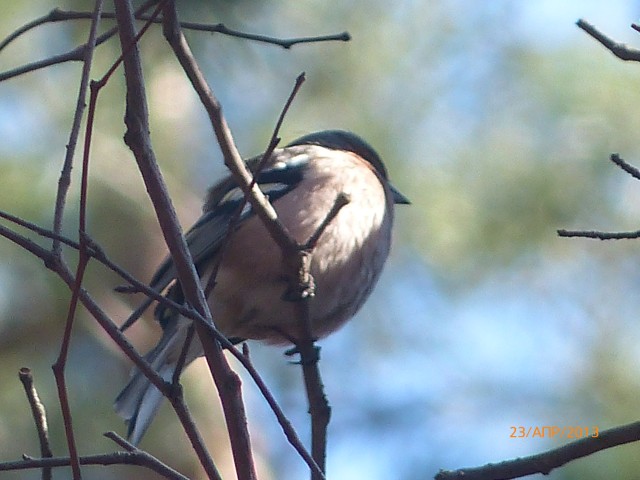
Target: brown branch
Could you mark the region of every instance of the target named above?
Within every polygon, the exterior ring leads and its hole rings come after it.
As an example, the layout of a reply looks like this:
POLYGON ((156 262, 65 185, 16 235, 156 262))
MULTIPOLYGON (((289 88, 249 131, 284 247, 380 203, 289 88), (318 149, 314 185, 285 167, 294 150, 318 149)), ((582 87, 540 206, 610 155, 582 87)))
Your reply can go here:
MULTIPOLYGON (((189 480, 189 478, 183 475, 166 465, 156 458, 146 452, 134 447, 133 449, 124 448, 128 451, 104 454, 81 456, 79 459, 81 465, 100 465, 104 466, 119 465, 130 465, 143 467, 155 472, 169 480, 189 480)), ((39 458, 34 458, 24 455, 22 460, 5 462, 0 462, 0 471, 12 471, 34 469, 50 469, 60 467, 67 467, 71 465, 71 457, 65 457, 39 458)), ((104 435, 122 445, 129 443, 113 432, 109 432, 104 435)))
POLYGON ((155 457, 140 449, 123 438, 113 431, 105 432, 104 436, 112 440, 127 452, 128 452, 139 458, 135 459, 141 463, 135 463, 155 471, 169 480, 189 480, 188 478, 168 466, 155 457))
MULTIPOLYGON (((4 72, 0 72, 0 82, 8 79, 51 66, 72 61, 84 61, 87 49, 89 49, 88 43, 77 47, 67 52, 26 64, 4 72)), ((95 39, 95 46, 99 46, 114 36, 117 32, 117 28, 112 28, 95 39)), ((156 0, 148 0, 136 11, 136 15, 140 15, 156 3, 156 0)), ((5 47, 8 42, 14 39, 15 32, 11 35, 0 44, 0 50, 5 47)), ((26 25, 37 26, 42 23, 42 19, 48 18, 54 10, 48 15, 26 25)), ((87 12, 88 16, 82 18, 91 18, 92 13, 87 12)), ((20 28, 18 32, 24 33, 20 28)))
POLYGON ((0 82, 34 71, 58 64, 73 61, 82 61, 84 57, 85 47, 84 45, 62 54, 55 55, 42 60, 36 61, 4 72, 0 72, 0 82))
MULTIPOLYGON (((125 121, 127 128, 125 142, 133 153, 155 211, 166 242, 173 259, 178 279, 184 292, 186 301, 190 304, 212 324, 211 315, 195 268, 189 250, 178 221, 177 216, 158 166, 149 136, 149 123, 145 89, 140 56, 137 46, 132 7, 129 0, 116 0, 115 5, 121 47, 123 52, 126 88, 126 110, 125 121)), ((228 386, 239 379, 227 364, 219 343, 210 337, 205 338, 201 335, 202 344, 214 378, 217 383, 228 386)), ((187 423, 183 423, 185 430, 198 457, 209 478, 219 478, 219 474, 197 430, 187 423)), ((220 391, 221 398, 226 399, 231 398, 230 404, 235 411, 244 414, 242 402, 235 396, 227 391, 220 391)), ((246 420, 234 426, 247 431, 246 420)), ((159 2, 158 10, 165 8, 168 2, 159 2)), ((175 409, 174 397, 170 395, 170 399, 175 409)), ((184 417, 176 410, 183 421, 184 417)))
MULTIPOLYGON (((333 41, 348 41, 352 38, 348 32, 327 35, 284 39, 280 39, 264 35, 241 32, 227 27, 221 23, 212 25, 193 22, 179 22, 182 28, 190 30, 224 34, 225 35, 278 46, 288 49, 297 44, 333 41)), ((56 8, 47 14, 24 25, 13 32, 0 43, 0 51, 23 34, 32 29, 47 23, 93 18, 91 12, 66 11, 56 8)), ((115 13, 103 12, 102 19, 115 19, 115 13)), ((139 20, 149 21, 151 17, 137 14, 135 18, 139 20)), ((163 19, 152 19, 152 23, 161 23, 163 19)))
POLYGON ((350 196, 342 192, 337 196, 331 209, 313 234, 303 246, 303 249, 312 251, 315 248, 321 236, 332 220, 336 217, 340 210, 350 202, 350 196))
MULTIPOLYGON (((60 457, 54 458, 50 449, 47 428, 46 413, 36 391, 30 369, 22 368, 19 372, 19 377, 24 386, 36 425, 40 441, 41 453, 41 458, 37 459, 24 456, 22 461, 0 463, 0 471, 7 471, 27 469, 42 468, 43 472, 42 479, 46 480, 52 478, 52 468, 73 465, 73 457, 60 457)), ((118 435, 114 432, 108 432, 104 435, 126 450, 127 454, 120 452, 108 454, 78 457, 78 462, 82 465, 136 465, 145 467, 156 472, 167 479, 188 480, 185 476, 167 466, 159 460, 146 452, 139 449, 118 435)))
POLYGON ((231 29, 220 23, 213 25, 200 24, 191 22, 181 22, 181 27, 187 29, 215 33, 219 33, 248 40, 275 45, 288 49, 297 44, 325 42, 330 41, 341 41, 346 42, 351 40, 350 34, 346 31, 342 33, 318 36, 290 38, 291 39, 279 39, 265 35, 246 33, 231 29))
POLYGON ((593 25, 582 19, 579 19, 576 23, 576 25, 600 43, 618 58, 624 61, 640 61, 640 50, 630 47, 625 44, 617 42, 607 36, 601 32, 593 25))
MULTIPOLYGON (((71 181, 71 171, 82 119, 85 108, 85 100, 87 96, 91 67, 97 39, 97 28, 102 6, 102 2, 96 2, 96 10, 93 14, 89 37, 87 43, 83 49, 83 65, 78 95, 70 133, 66 148, 66 152, 61 173, 59 179, 54 212, 53 229, 54 233, 60 234, 62 227, 64 208, 66 201, 67 194, 71 181)), ((57 239, 53 239, 53 251, 58 254, 60 253, 60 241, 57 239)))
MULTIPOLYGON (((86 241, 88 255, 118 275, 131 286, 130 290, 146 295, 148 299, 147 307, 153 301, 160 302, 185 317, 202 322, 207 322, 200 314, 185 304, 179 304, 168 298, 137 279, 109 258, 101 247, 88 234, 82 234, 86 241)), ((57 271, 52 257, 57 257, 57 254, 47 251, 30 240, 4 227, 0 227, 0 235, 12 241, 49 264, 53 265, 52 270, 57 271)), ((76 250, 80 250, 80 244, 65 237, 8 213, 0 210, 0 218, 4 218, 46 238, 54 239, 76 250)), ((224 348, 232 348, 233 346, 224 335, 217 330, 213 325, 209 325, 210 334, 223 343, 224 348)), ((236 351, 237 356, 241 357, 240 353, 236 351)))
MULTIPOLYGON (((53 457, 49 441, 47 420, 45 407, 41 402, 33 381, 33 377, 30 368, 24 367, 19 370, 19 378, 23 385, 31 409, 39 440, 41 457, 45 458, 49 458, 53 457)), ((47 467, 43 467, 42 472, 42 480, 51 480, 52 476, 51 468, 47 467)))
POLYGON ((436 480, 478 480, 509 479, 518 478, 539 473, 547 475, 553 470, 562 466, 571 461, 590 455, 599 451, 640 440, 640 421, 599 432, 596 437, 592 436, 575 441, 554 449, 538 454, 493 464, 489 464, 482 467, 469 468, 452 471, 441 470, 435 477, 436 480))
POLYGON ((323 469, 316 462, 314 458, 304 447, 294 428, 280 407, 270 391, 256 370, 250 359, 248 344, 244 343, 241 357, 237 357, 254 381, 263 396, 272 410, 286 437, 289 442, 307 464, 310 468, 311 472, 320 479, 325 480, 323 469))
MULTIPOLYGON (((57 387, 59 400, 71 462, 71 467, 74 480, 81 480, 81 473, 79 455, 76 444, 71 411, 66 383, 65 372, 72 331, 79 299, 79 295, 85 270, 90 258, 86 251, 86 246, 81 237, 79 252, 79 258, 70 302, 61 345, 58 357, 52 367, 57 387)), ((103 0, 96 0, 89 36, 83 55, 84 67, 80 90, 80 98, 77 105, 80 111, 76 111, 74 122, 76 122, 79 130, 79 124, 82 113, 81 105, 86 91, 87 83, 96 43, 97 30, 103 5, 103 0)), ((86 135, 85 140, 85 148, 83 158, 79 221, 79 232, 86 232, 86 208, 90 143, 91 135, 86 135)), ((59 233, 61 225, 63 207, 67 190, 64 186, 65 181, 70 179, 71 156, 74 150, 69 150, 61 176, 62 186, 59 190, 60 197, 56 200, 56 214, 60 223, 53 228, 59 233), (65 178, 65 173, 70 176, 65 178)), ((90 112, 90 118, 87 125, 87 131, 90 132, 93 116, 90 112)), ((59 246, 54 245, 53 250, 59 252, 59 246)), ((77 139, 78 129, 74 140, 77 139)))
MULTIPOLYGON (((66 148, 66 153, 59 179, 54 213, 53 230, 55 234, 60 234, 62 226, 63 216, 67 193, 71 182, 71 172, 75 150, 85 107, 85 101, 89 84, 90 73, 94 52, 97 45, 101 44, 116 33, 118 29, 112 29, 101 36, 97 38, 97 23, 102 11, 92 13, 92 23, 87 43, 79 48, 82 52, 83 58, 83 66, 79 90, 71 130, 66 148)), ((53 250, 56 254, 60 254, 60 241, 54 237, 53 250)), ((140 7, 138 14, 144 11, 153 3, 149 1, 140 7)), ((54 15, 55 10, 48 15, 54 15)))
MULTIPOLYGON (((117 327, 84 289, 79 289, 78 294, 79 299, 106 332, 119 347, 165 396, 170 397, 169 386, 137 352, 117 327)), ((80 465, 99 464, 103 465, 128 464, 144 466, 160 473, 167 478, 183 479, 187 478, 169 469, 156 459, 141 451, 137 451, 132 454, 124 454, 120 452, 112 454, 77 457, 80 465)), ((76 279, 66 265, 55 255, 26 238, 0 225, 0 234, 21 246, 43 261, 45 266, 59 275, 59 276, 71 290, 77 284, 76 279)), ((0 471, 37 468, 49 468, 71 465, 72 461, 69 457, 46 459, 27 459, 17 462, 6 462, 0 464, 0 471)))
MULTIPOLYGON (((252 480, 257 477, 255 469, 243 401, 241 394, 241 382, 239 377, 231 370, 222 353, 220 343, 213 340, 202 325, 198 324, 196 329, 204 350, 207 361, 219 393, 227 425, 237 475, 240 480, 252 480)), ((207 85, 193 58, 189 47, 179 25, 175 3, 172 1, 167 3, 164 12, 163 32, 167 40, 190 79, 201 87, 207 85)), ((206 311, 206 318, 210 322, 211 316, 199 282, 197 282, 198 302, 202 302, 202 307, 193 301, 185 287, 182 276, 178 278, 185 293, 186 297, 199 310, 206 311)), ((193 279, 197 278, 194 267, 193 272, 193 279)), ((198 94, 203 90, 199 88, 198 94)), ((191 297, 195 296, 193 291, 191 297)))
MULTIPOLYGON (((322 380, 318 365, 320 348, 316 346, 312 331, 309 312, 309 303, 314 293, 313 279, 310 272, 311 255, 319 239, 327 227, 343 207, 349 203, 349 197, 342 193, 337 196, 331 209, 311 237, 302 245, 297 252, 289 256, 288 260, 294 262, 292 269, 298 273, 295 285, 293 280, 291 285, 298 291, 289 293, 289 299, 295 302, 296 310, 300 324, 301 337, 295 341, 295 350, 299 353, 306 393, 309 405, 309 413, 311 418, 312 436, 311 454, 323 473, 326 471, 327 430, 331 415, 331 408, 326 397, 322 380)), ((311 471, 311 480, 320 480, 324 477, 315 472, 311 471)))
POLYGON ((170 24, 171 28, 165 28, 165 35, 206 110, 223 155, 224 161, 251 204, 255 212, 259 217, 269 232, 271 236, 280 246, 288 251, 297 249, 297 244, 288 234, 277 218, 277 214, 265 196, 253 181, 253 177, 247 168, 235 145, 230 129, 222 113, 222 107, 209 86, 194 58, 176 20, 170 24))
MULTIPOLYGON (((199 69, 178 26, 178 22, 174 21, 172 25, 166 26, 165 34, 183 68, 199 96, 208 113, 227 166, 271 236, 281 249, 291 275, 293 293, 288 296, 296 301, 298 316, 307 334, 296 340, 297 350, 300 354, 312 418, 312 455, 320 470, 324 471, 326 452, 326 433, 330 412, 317 365, 318 354, 310 330, 307 299, 312 296, 313 282, 309 270, 311 254, 304 245, 299 245, 288 233, 285 227, 279 222, 276 212, 257 186, 252 176, 247 170, 235 147, 228 127, 222 114, 221 107, 199 69)), ((318 234, 310 239, 311 244, 315 242, 341 206, 328 214, 328 220, 321 225, 318 234)), ((322 478, 321 474, 312 469, 313 479, 322 478)))
MULTIPOLYGON (((275 415, 287 439, 290 443, 312 470, 318 474, 322 474, 318 466, 304 447, 293 427, 253 365, 248 354, 248 350, 241 352, 223 335, 194 310, 187 305, 177 304, 136 279, 112 261, 108 257, 96 242, 87 236, 87 246, 92 257, 120 276, 134 287, 136 291, 145 294, 152 300, 165 303, 168 307, 177 311, 183 316, 199 322, 207 328, 209 335, 213 336, 241 363, 261 392, 275 415)), ((78 243, 56 234, 35 224, 23 220, 10 214, 0 211, 0 216, 47 238, 57 238, 61 243, 76 249, 80 248, 78 243)), ((51 257, 51 253, 27 239, 15 233, 0 226, 0 234, 22 246, 36 256, 44 260, 48 264, 55 267, 56 263, 46 259, 51 257)))

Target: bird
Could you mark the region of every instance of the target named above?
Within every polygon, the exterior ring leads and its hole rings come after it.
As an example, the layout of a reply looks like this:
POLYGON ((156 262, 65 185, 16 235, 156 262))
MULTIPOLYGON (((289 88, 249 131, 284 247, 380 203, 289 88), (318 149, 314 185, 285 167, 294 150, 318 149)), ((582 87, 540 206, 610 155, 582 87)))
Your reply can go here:
MULTIPOLYGON (((390 183, 385 165, 374 149, 356 134, 342 130, 326 130, 304 135, 282 148, 274 149, 256 176, 256 181, 273 206, 280 221, 294 240, 303 245, 327 218, 339 195, 345 195, 348 199, 326 226, 311 253, 310 272, 314 282, 314 296, 309 301, 309 323, 314 340, 326 337, 355 315, 368 297, 377 282, 390 250, 395 204, 410 204, 409 200, 390 183)), ((234 343, 246 340, 256 340, 275 345, 294 345, 301 334, 299 319, 293 302, 286 298, 289 281, 282 259, 282 252, 250 205, 233 177, 228 176, 209 188, 204 204, 202 215, 185 235, 187 243, 203 285, 207 285, 207 300, 216 328, 234 343), (215 270, 214 283, 208 283, 215 270)), ((134 446, 140 442, 162 402, 163 396, 140 371, 134 368, 129 382, 115 400, 115 410, 128 423, 128 439, 134 446)), ((166 382, 170 382, 176 370, 191 322, 163 303, 158 303, 154 314, 163 331, 161 339, 145 358, 166 382)), ((170 256, 159 267, 149 283, 151 288, 180 304, 185 300, 170 256)), ((192 339, 183 366, 204 354, 197 336, 192 339)), ((247 160, 249 169, 255 169, 263 154, 247 160)))

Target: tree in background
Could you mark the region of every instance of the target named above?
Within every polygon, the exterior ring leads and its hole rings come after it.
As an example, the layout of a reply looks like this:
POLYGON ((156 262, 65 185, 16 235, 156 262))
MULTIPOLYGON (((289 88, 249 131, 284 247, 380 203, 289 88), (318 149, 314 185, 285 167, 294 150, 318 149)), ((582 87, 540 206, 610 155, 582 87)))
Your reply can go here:
MULTIPOLYGON (((366 311, 345 332, 323 344, 325 383, 334 408, 329 457, 329 475, 395 478, 540 452, 567 439, 509 439, 511 425, 597 425, 602 429, 634 420, 637 358, 635 246, 557 239, 556 228, 635 229, 635 185, 605 162, 612 150, 632 161, 637 156, 637 67, 615 63, 577 33, 571 41, 544 45, 544 31, 525 37, 525 10, 507 2, 470 6, 453 1, 431 2, 428 7, 407 1, 392 9, 382 1, 331 6, 309 1, 292 7, 284 2, 205 5, 181 2, 181 18, 238 26, 241 30, 298 36, 350 30, 353 42, 293 47, 289 50, 206 33, 187 33, 197 56, 223 104, 243 157, 262 150, 294 77, 303 69, 308 74, 282 129, 285 140, 316 129, 341 126, 371 137, 403 190, 408 190, 415 207, 400 216, 395 260, 366 311), (343 369, 346 355, 353 368, 343 369)), ((56 357, 69 301, 68 289, 9 242, 2 242, 1 347, 4 392, 0 395, 1 437, 6 459, 37 449, 15 372, 27 363, 35 372, 48 410, 53 444, 64 445, 62 419, 55 411, 55 387, 45 372, 56 357)), ((1 209, 48 227, 72 113, 80 64, 65 64, 3 82, 0 123, 3 133, 1 209)), ((126 174, 133 158, 122 143, 124 107, 122 74, 116 74, 101 94, 93 139, 88 229, 114 260, 141 279, 148 278, 165 251, 139 176, 126 174)), ((163 41, 159 27, 152 27, 140 43, 150 99, 152 139, 184 226, 196 218, 205 187, 222 172, 220 156, 203 111, 163 41)), ((124 382, 130 365, 90 318, 80 310, 71 345, 68 381, 79 445, 91 445, 91 452, 112 450, 113 443, 99 436, 120 420, 110 411, 113 396, 124 382), (120 375, 112 374, 120 357, 120 375)), ((86 41, 88 19, 35 28, 1 52, 4 70, 67 50, 86 41)), ((279 433, 256 392, 245 381, 252 423, 258 457, 281 478, 299 478, 305 466, 287 444, 271 440, 279 433)), ((306 423, 297 370, 286 366, 277 351, 252 346, 252 357, 296 425, 306 423)), ((185 438, 167 408, 150 434, 149 450, 188 476, 200 475, 194 457, 181 448, 185 438)), ((210 409, 210 384, 201 364, 189 370, 185 381, 195 414, 224 458, 223 424, 210 409)), ((113 318, 125 318, 140 299, 114 295, 111 289, 121 281, 113 274, 89 263, 84 284, 113 318)), ((638 467, 618 448, 553 473, 554 478, 595 477, 638 467)), ((31 1, 0 20, 6 33, 47 9, 31 1)), ((79 171, 75 168, 63 233, 76 239, 79 171)), ((119 54, 115 38, 98 48, 92 71, 105 72, 119 54)), ((139 323, 131 336, 142 352, 153 343, 154 325, 139 323)), ((114 470, 114 477, 143 475, 137 470, 114 470)))

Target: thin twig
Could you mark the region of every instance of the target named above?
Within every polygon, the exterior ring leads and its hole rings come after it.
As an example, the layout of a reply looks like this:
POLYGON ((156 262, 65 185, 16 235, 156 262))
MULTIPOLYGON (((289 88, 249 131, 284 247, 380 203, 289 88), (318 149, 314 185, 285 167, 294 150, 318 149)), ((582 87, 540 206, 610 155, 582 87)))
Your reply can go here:
MULTIPOLYGON (((24 367, 19 370, 19 377, 24 387, 34 420, 39 440, 41 457, 45 458, 49 458, 53 457, 49 441, 47 420, 45 407, 41 402, 33 381, 33 377, 30 368, 24 367)), ((52 476, 52 471, 50 467, 43 467, 42 472, 42 480, 51 480, 52 476)))
POLYGON ((330 41, 341 41, 346 42, 351 40, 350 34, 346 31, 342 33, 318 36, 301 37, 286 39, 279 39, 265 35, 246 33, 231 29, 222 24, 211 25, 201 24, 190 22, 181 22, 181 26, 186 29, 196 30, 214 33, 219 33, 248 40, 275 45, 288 49, 297 44, 325 42, 330 41))
POLYGON ((313 234, 302 247, 307 250, 313 250, 316 246, 321 236, 332 220, 336 217, 340 210, 350 202, 350 196, 341 191, 337 196, 331 209, 313 234))
POLYGON ((631 232, 605 232, 589 230, 575 230, 577 231, 560 229, 556 231, 560 237, 578 237, 602 240, 636 239, 640 238, 640 230, 631 232))
MULTIPOLYGON (((82 234, 86 240, 87 252, 91 257, 118 275, 130 285, 132 289, 147 296, 147 300, 143 305, 147 307, 151 302, 156 301, 163 304, 187 318, 205 320, 200 314, 187 305, 177 303, 158 292, 136 278, 109 258, 99 244, 88 235, 82 234)), ((36 233, 46 238, 55 239, 61 243, 79 251, 80 244, 61 235, 56 234, 49 230, 0 210, 0 218, 4 218, 36 233)), ((0 235, 8 238, 42 259, 47 263, 56 263, 51 261, 52 254, 44 250, 40 250, 38 254, 25 245, 37 245, 27 238, 21 237, 16 233, 4 228, 0 228, 0 235)), ((211 326, 212 333, 218 340, 227 339, 224 335, 211 326)))
MULTIPOLYGON (((348 32, 326 35, 285 39, 280 39, 264 35, 241 32, 227 27, 221 23, 212 25, 193 22, 180 22, 180 26, 185 29, 213 33, 218 33, 230 36, 278 46, 288 49, 297 44, 308 43, 314 43, 332 41, 348 41, 352 38, 348 32)), ((22 26, 5 38, 0 44, 0 51, 23 34, 34 28, 42 25, 48 23, 91 18, 91 12, 86 12, 66 11, 56 8, 51 11, 47 14, 22 26)), ((111 19, 115 18, 115 14, 110 12, 105 12, 101 15, 103 19, 111 19)), ((148 21, 149 17, 145 15, 136 15, 136 19, 141 20, 148 21)), ((153 19, 152 23, 161 23, 163 19, 153 19)))
MULTIPOLYGON (((606 232, 591 230, 573 230, 559 229, 557 232, 560 237, 578 237, 605 240, 636 239, 640 238, 640 230, 628 232, 606 232)), ((616 152, 610 155, 610 160, 619 167, 634 178, 640 180, 640 170, 626 162, 616 152)))
MULTIPOLYGON (((81 465, 99 465, 103 466, 120 465, 131 465, 143 467, 155 472, 168 480, 190 480, 189 478, 172 469, 149 454, 141 450, 136 450, 132 452, 117 452, 106 454, 91 455, 83 456, 79 458, 81 465)), ((9 462, 4 462, 0 463, 0 471, 11 471, 46 468, 67 467, 72 463, 70 457, 34 458, 24 456, 22 460, 9 462)))
MULTIPOLYGON (((0 82, 18 76, 54 65, 74 61, 83 61, 88 45, 84 44, 74 48, 68 52, 56 55, 40 60, 26 64, 4 72, 0 72, 0 82)), ((95 46, 99 46, 114 36, 117 32, 117 26, 98 36, 95 41, 95 46)), ((139 15, 155 4, 158 0, 148 0, 140 6, 136 12, 136 15, 139 15)), ((29 25, 36 23, 44 18, 49 18, 46 16, 33 22, 29 25)))
POLYGON ((592 454, 599 451, 640 440, 640 421, 599 432, 596 437, 583 438, 554 449, 538 454, 493 464, 489 464, 481 467, 465 468, 453 471, 442 470, 435 476, 435 480, 473 480, 512 479, 540 473, 547 475, 553 470, 562 466, 569 462, 592 454))
POLYGON ((607 36, 601 32, 593 25, 582 19, 579 19, 576 23, 576 25, 600 43, 619 59, 626 61, 640 61, 640 50, 630 47, 625 44, 617 42, 607 36))
MULTIPOLYGON (((59 401, 64 423, 65 431, 71 462, 71 466, 74 480, 81 480, 81 473, 79 455, 76 444, 66 382, 65 373, 72 331, 79 299, 79 293, 87 264, 90 258, 86 251, 86 247, 81 237, 80 243, 78 264, 62 340, 58 357, 52 367, 58 392, 59 401)), ((89 36, 83 55, 84 66, 82 80, 77 107, 81 110, 76 112, 73 123, 78 125, 74 138, 72 133, 73 149, 79 131, 80 121, 83 110, 82 106, 86 91, 89 73, 96 44, 97 32, 103 5, 103 0, 96 0, 89 36)), ((83 161, 80 205, 79 228, 80 233, 86 231, 86 205, 89 159, 89 148, 91 135, 86 135, 85 140, 85 147, 83 161)), ((68 184, 64 185, 69 179, 73 150, 68 150, 61 178, 60 197, 57 198, 55 215, 60 215, 57 219, 60 223, 54 227, 54 232, 59 233, 68 184)), ((59 245, 53 247, 53 251, 59 253, 59 245)), ((88 122, 88 132, 90 129, 90 122, 88 122)))
MULTIPOLYGON (((291 300, 295 301, 295 308, 300 324, 301 337, 296 340, 295 347, 300 356, 300 361, 308 400, 312 431, 312 455, 322 472, 326 472, 327 429, 331 415, 331 408, 325 394, 324 387, 319 368, 319 347, 315 345, 310 319, 309 302, 314 292, 313 279, 310 272, 311 255, 319 239, 330 223, 334 219, 341 209, 349 203, 349 196, 341 192, 336 198, 332 207, 318 227, 306 242, 302 245, 296 255, 289 258, 297 263, 294 268, 297 268, 298 276, 296 285, 298 298, 292 297, 291 300)), ((311 475, 311 480, 321 480, 322 476, 312 470, 311 475)))
POLYGON ((242 357, 237 357, 241 361, 244 368, 249 374, 272 410, 286 437, 289 442, 307 464, 315 475, 320 479, 325 480, 325 476, 321 468, 314 459, 304 447, 294 428, 282 410, 272 394, 262 379, 250 359, 248 344, 243 343, 242 357))
POLYGON ((611 154, 610 159, 611 161, 634 178, 640 180, 640 170, 633 166, 629 164, 620 157, 619 154, 613 153, 615 154, 611 154))
MULTIPOLYGON (((63 217, 67 194, 71 181, 71 171, 82 119, 84 113, 91 68, 95 47, 105 41, 116 33, 117 29, 112 29, 99 37, 97 37, 97 21, 93 20, 90 33, 87 43, 79 48, 82 52, 84 60, 79 90, 69 140, 67 144, 65 157, 59 180, 54 213, 53 230, 55 234, 60 234, 62 227, 63 217)), ((54 237, 53 250, 56 254, 60 254, 60 241, 54 237)), ((146 10, 153 2, 148 1, 138 9, 138 14, 146 10)), ((91 18, 96 19, 96 12, 93 12, 91 18)), ((54 15, 54 9, 48 16, 54 15)), ((103 12, 97 12, 99 16, 103 12)))
MULTIPOLYGON (((279 133, 285 117, 294 99, 305 80, 305 74, 303 71, 296 79, 294 86, 281 111, 273 130, 267 147, 262 155, 262 157, 251 173, 253 177, 251 182, 247 189, 250 191, 254 189, 257 183, 260 174, 266 165, 280 141, 279 133)), ((208 298, 215 285, 218 270, 223 260, 226 249, 240 219, 241 214, 249 200, 246 193, 238 206, 233 217, 229 223, 225 237, 220 247, 216 263, 213 267, 205 289, 205 293, 208 298)))
POLYGON ((297 250, 297 244, 288 234, 282 224, 278 221, 277 214, 263 193, 253 181, 253 177, 247 168, 235 145, 231 132, 225 118, 222 113, 222 108, 218 100, 209 86, 192 53, 178 25, 174 23, 172 32, 165 28, 165 34, 177 57, 207 112, 217 140, 222 152, 225 164, 231 172, 239 186, 247 197, 255 212, 261 220, 277 244, 288 251, 293 251, 297 250))

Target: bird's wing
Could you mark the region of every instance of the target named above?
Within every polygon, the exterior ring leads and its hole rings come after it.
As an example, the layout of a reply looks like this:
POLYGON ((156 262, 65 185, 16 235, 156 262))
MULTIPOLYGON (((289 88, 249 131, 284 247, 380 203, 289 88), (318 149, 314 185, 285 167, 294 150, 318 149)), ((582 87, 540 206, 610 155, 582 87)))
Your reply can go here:
MULTIPOLYGON (((251 207, 245 200, 244 194, 232 177, 227 177, 210 189, 204 207, 204 213, 186 234, 187 243, 197 269, 201 272, 207 263, 218 251, 223 243, 229 227, 234 217, 240 208, 239 218, 235 225, 235 229, 253 214, 251 207)), ((259 173, 257 183, 272 203, 293 189, 302 179, 304 169, 310 158, 303 145, 275 151, 268 163, 267 167, 259 173)), ((150 286, 160 293, 176 278, 176 270, 170 255, 161 264, 150 282, 150 286)), ((256 157, 248 161, 250 166, 254 166, 261 157, 256 157)))

